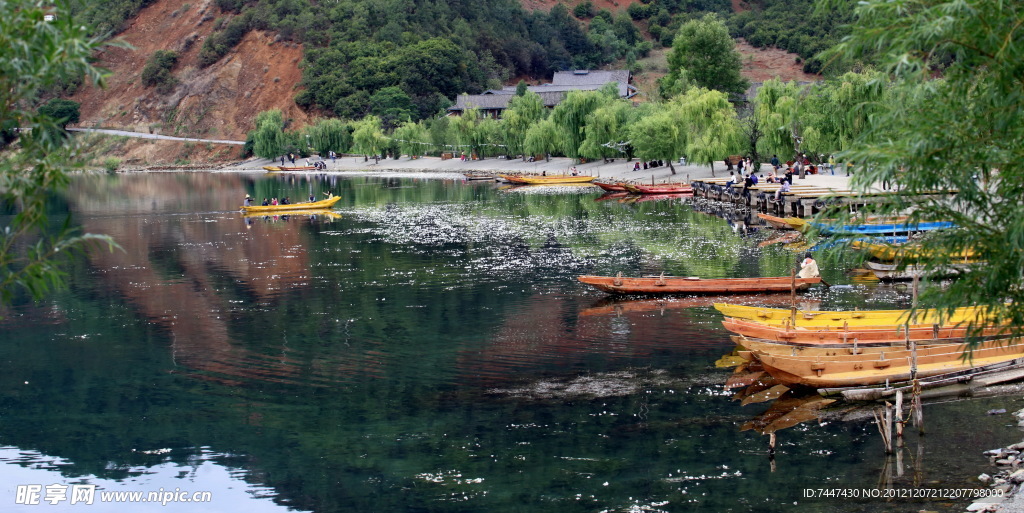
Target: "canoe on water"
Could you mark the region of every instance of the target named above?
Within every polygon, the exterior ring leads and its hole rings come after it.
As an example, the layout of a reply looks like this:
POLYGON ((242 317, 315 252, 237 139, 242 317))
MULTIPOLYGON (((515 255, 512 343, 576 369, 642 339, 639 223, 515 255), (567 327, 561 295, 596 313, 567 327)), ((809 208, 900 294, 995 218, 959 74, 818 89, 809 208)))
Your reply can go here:
POLYGON ((767 324, 755 321, 726 317, 723 321, 723 326, 729 331, 748 337, 796 345, 833 346, 851 345, 901 343, 907 340, 921 341, 957 338, 962 339, 970 335, 977 335, 987 337, 1002 335, 1009 332, 1009 328, 1002 326, 985 326, 980 333, 971 333, 965 325, 959 326, 926 324, 908 325, 854 326, 846 329, 833 327, 792 327, 767 324))
MULTIPOLYGON (((778 381, 787 384, 823 388, 873 385, 911 380, 911 358, 903 356, 891 358, 887 355, 854 355, 847 358, 838 357, 826 358, 781 356, 762 353, 755 354, 767 372, 778 381)), ((995 364, 1024 361, 1024 345, 1019 338, 989 342, 973 351, 970 359, 965 359, 962 350, 933 354, 919 352, 916 359, 916 377, 922 378, 955 372, 960 372, 995 364)))
POLYGON ((631 192, 638 194, 650 195, 659 194, 681 194, 692 193, 692 188, 689 184, 677 183, 671 184, 659 184, 653 185, 631 184, 624 184, 625 188, 631 192))
POLYGON ((832 226, 828 224, 809 221, 798 218, 794 218, 788 222, 796 229, 805 232, 813 228, 819 233, 828 235, 835 234, 870 235, 904 234, 951 228, 955 227, 954 223, 945 221, 910 223, 882 223, 876 224, 870 223, 855 225, 832 226))
MULTIPOLYGON (((749 354, 751 359, 756 360, 756 354, 761 353, 780 356, 838 358, 846 356, 872 354, 877 358, 881 353, 889 357, 908 356, 906 344, 902 342, 870 345, 853 345, 853 344, 829 346, 813 345, 799 345, 747 337, 740 335, 732 335, 731 340, 741 349, 741 356, 744 352, 749 354)), ((939 339, 916 342, 918 348, 936 352, 933 348, 940 347, 945 349, 936 351, 942 353, 962 350, 965 342, 961 339, 939 339)))
POLYGON ((263 166, 263 169, 273 172, 290 171, 300 171, 313 170, 317 169, 316 166, 308 165, 310 166, 280 166, 273 165, 269 166, 263 166))
MULTIPOLYGON (((883 244, 866 241, 857 240, 850 243, 853 248, 863 250, 869 253, 871 257, 881 261, 888 262, 899 260, 912 261, 933 256, 931 251, 923 248, 921 244, 883 244)), ((969 249, 965 249, 957 254, 951 255, 952 258, 968 262, 976 259, 976 253, 969 249)))
MULTIPOLYGON (((744 278, 704 279, 697 277, 677 277, 661 276, 633 277, 584 275, 578 277, 578 281, 592 286, 602 291, 614 294, 718 294, 741 293, 790 292, 795 280, 790 277, 744 278)), ((821 282, 821 278, 795 279, 797 290, 802 290, 821 282)))
POLYGON ((609 192, 627 192, 626 187, 621 183, 610 183, 594 181, 593 184, 598 186, 603 190, 609 192))
POLYGON ((503 175, 498 175, 512 183, 517 184, 533 185, 552 184, 581 183, 589 183, 595 180, 595 176, 552 175, 544 176, 503 175))
POLYGON ((292 211, 299 211, 321 209, 326 209, 332 206, 342 198, 339 196, 334 196, 326 199, 314 202, 295 203, 286 205, 271 205, 265 206, 255 205, 246 207, 246 206, 241 207, 242 211, 247 214, 258 213, 276 213, 292 211))
MULTIPOLYGON (((796 326, 817 327, 869 326, 892 325, 894 330, 896 325, 905 324, 909 317, 909 310, 865 310, 843 311, 821 311, 799 310, 796 313, 796 326)), ((725 316, 750 320, 773 325, 783 325, 790 322, 792 313, 790 309, 755 307, 722 303, 715 303, 715 308, 725 316)), ((959 307, 948 318, 940 319, 939 311, 928 309, 919 309, 915 314, 911 324, 956 324, 973 322, 987 325, 985 311, 982 307, 959 307)))

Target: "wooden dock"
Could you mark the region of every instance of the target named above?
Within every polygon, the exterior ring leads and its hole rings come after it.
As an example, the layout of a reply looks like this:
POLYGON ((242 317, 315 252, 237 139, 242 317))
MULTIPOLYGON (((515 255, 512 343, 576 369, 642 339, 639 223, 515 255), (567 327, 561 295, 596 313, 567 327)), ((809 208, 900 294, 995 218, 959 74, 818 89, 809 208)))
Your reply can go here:
MULTIPOLYGON (((850 190, 810 185, 792 185, 789 191, 776 200, 776 193, 782 185, 765 183, 754 185, 745 192, 743 183, 727 185, 728 178, 695 179, 692 183, 694 198, 704 198, 733 204, 741 208, 777 216, 810 217, 829 207, 843 206, 852 211, 856 211, 863 206, 883 200, 893 193, 888 191, 882 191, 870 193, 857 193, 850 190)), ((935 191, 935 194, 947 195, 952 192, 935 191)))

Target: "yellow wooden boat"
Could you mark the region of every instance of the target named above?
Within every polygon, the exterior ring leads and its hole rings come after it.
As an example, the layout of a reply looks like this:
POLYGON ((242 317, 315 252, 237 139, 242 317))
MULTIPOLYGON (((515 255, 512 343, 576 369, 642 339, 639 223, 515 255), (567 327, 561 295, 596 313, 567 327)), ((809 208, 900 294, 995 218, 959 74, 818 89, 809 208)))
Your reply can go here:
MULTIPOLYGON (((911 358, 903 356, 891 358, 887 355, 853 355, 849 357, 817 358, 812 357, 804 358, 757 353, 757 357, 767 372, 778 381, 787 384, 815 387, 843 387, 873 385, 911 380, 911 358)), ((916 378, 923 378, 957 372, 963 372, 992 365, 1024 362, 1024 345, 1019 338, 997 340, 974 350, 967 359, 962 350, 932 354, 918 354, 916 361, 916 378)))
MULTIPOLYGON (((973 322, 977 324, 989 324, 983 307, 959 307, 948 317, 941 319, 938 311, 930 309, 919 309, 911 319, 909 310, 875 310, 829 311, 796 310, 794 326, 801 327, 883 326, 888 325, 894 326, 905 324, 909 321, 913 324, 964 324, 973 322)), ((720 303, 715 303, 714 307, 725 316, 755 321, 778 326, 792 322, 792 311, 788 309, 758 307, 720 303)))
POLYGON ((285 213, 289 211, 302 210, 326 209, 332 206, 342 198, 339 196, 333 196, 326 199, 314 202, 295 203, 284 205, 273 205, 263 206, 257 205, 240 207, 242 211, 247 214, 260 213, 272 214, 277 213, 285 213))
POLYGON ((902 343, 907 340, 924 341, 938 339, 963 339, 969 336, 979 335, 986 337, 1005 335, 1011 332, 1011 327, 992 325, 980 326, 980 331, 973 334, 967 325, 944 325, 928 324, 871 326, 867 325, 837 327, 833 326, 818 327, 775 325, 752 320, 727 317, 723 319, 723 327, 727 330, 751 338, 761 339, 790 344, 826 346, 831 345, 902 343))
MULTIPOLYGON (((739 346, 741 355, 747 353, 752 357, 759 353, 779 356, 800 357, 828 358, 867 354, 874 355, 884 354, 890 357, 901 355, 903 351, 907 351, 905 343, 901 342, 882 343, 869 345, 852 344, 838 345, 802 345, 748 337, 741 335, 732 335, 731 340, 739 346)), ((965 341, 961 338, 949 338, 915 342, 919 348, 926 348, 935 353, 934 347, 946 348, 937 352, 951 352, 963 347, 965 341)))
POLYGON ((243 212, 243 217, 248 218, 257 218, 271 216, 295 216, 299 217, 306 216, 317 216, 331 220, 342 218, 342 215, 332 210, 324 209, 304 209, 302 210, 292 210, 269 212, 243 212))
POLYGON ((512 183, 533 185, 554 184, 567 184, 574 183, 579 184, 592 182, 598 177, 594 176, 553 175, 543 176, 528 176, 500 175, 512 183))
MULTIPOLYGON (((868 252, 871 257, 877 260, 888 262, 900 260, 906 260, 910 261, 932 256, 932 252, 924 249, 919 245, 895 245, 875 243, 855 240, 851 242, 851 247, 868 252)), ((967 249, 953 256, 953 260, 973 261, 976 256, 974 251, 967 249)))

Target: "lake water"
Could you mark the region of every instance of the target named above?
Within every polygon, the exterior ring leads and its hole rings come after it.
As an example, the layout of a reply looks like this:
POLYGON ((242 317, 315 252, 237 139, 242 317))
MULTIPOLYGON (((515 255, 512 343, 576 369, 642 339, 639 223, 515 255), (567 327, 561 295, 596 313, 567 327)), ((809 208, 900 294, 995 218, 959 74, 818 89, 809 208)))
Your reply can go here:
MULTIPOLYGON (((899 460, 884 457, 876 426, 863 413, 842 411, 779 431, 779 449, 771 459, 766 437, 753 429, 787 412, 785 401, 748 403, 723 386, 731 371, 714 366, 733 347, 709 299, 615 302, 575 281, 577 274, 652 273, 724 277, 788 275, 797 254, 776 245, 758 247, 772 234, 717 218, 720 205, 683 199, 638 202, 602 201, 595 187, 508 188, 441 175, 320 176, 208 173, 151 173, 81 177, 50 205, 57 221, 66 214, 84 232, 111 234, 121 250, 93 250, 70 269, 70 287, 35 305, 21 300, 0 320, 0 511, 434 511, 627 512, 656 511, 961 511, 968 500, 805 498, 805 489, 979 488, 975 475, 994 471, 980 451, 1022 439, 1010 415, 985 415, 989 409, 1021 409, 1020 395, 928 404, 925 437, 911 434, 899 460), (334 216, 243 217, 237 210, 243 197, 322 197, 325 190, 341 196, 334 216), (102 492, 172 492, 204 502, 126 503, 102 492), (49 485, 95 486, 94 505, 71 504, 49 485), (41 486, 40 505, 24 505, 28 485, 41 486)), ((910 301, 904 288, 852 283, 842 269, 825 269, 825 278, 839 287, 806 295, 822 309, 903 307, 910 301)), ((788 305, 787 298, 741 297, 739 301, 788 305)))

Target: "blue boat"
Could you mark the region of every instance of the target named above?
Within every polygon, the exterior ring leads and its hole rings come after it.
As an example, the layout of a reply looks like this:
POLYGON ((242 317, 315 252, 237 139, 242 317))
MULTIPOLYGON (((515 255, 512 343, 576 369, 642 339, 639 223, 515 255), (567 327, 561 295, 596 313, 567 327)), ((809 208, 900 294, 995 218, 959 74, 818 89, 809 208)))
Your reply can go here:
POLYGON ((813 228, 820 234, 833 235, 895 235, 951 228, 956 226, 951 222, 932 222, 910 223, 879 224, 845 225, 836 227, 821 223, 808 222, 807 226, 813 228))

